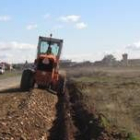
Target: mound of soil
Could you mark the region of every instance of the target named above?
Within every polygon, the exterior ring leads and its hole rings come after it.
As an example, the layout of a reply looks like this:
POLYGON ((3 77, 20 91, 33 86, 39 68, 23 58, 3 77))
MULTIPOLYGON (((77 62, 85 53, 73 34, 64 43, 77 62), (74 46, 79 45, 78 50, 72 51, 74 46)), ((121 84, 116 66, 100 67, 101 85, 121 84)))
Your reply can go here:
POLYGON ((1 109, 0 116, 0 140, 10 139, 11 140, 37 140, 41 139, 42 140, 46 140, 49 134, 49 130, 52 126, 53 122, 55 119, 56 110, 55 109, 55 105, 57 102, 57 96, 54 95, 46 92, 45 90, 34 89, 33 91, 29 92, 25 92, 23 93, 15 90, 11 92, 12 91, 8 91, 0 94, 0 111, 1 109))

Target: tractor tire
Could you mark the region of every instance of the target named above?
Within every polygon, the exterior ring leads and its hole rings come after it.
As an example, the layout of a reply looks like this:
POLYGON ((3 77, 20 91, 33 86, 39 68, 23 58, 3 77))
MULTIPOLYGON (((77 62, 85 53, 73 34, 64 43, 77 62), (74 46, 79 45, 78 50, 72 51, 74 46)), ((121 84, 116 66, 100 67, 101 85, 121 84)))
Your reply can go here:
POLYGON ((65 77, 61 76, 60 77, 58 81, 58 85, 57 94, 59 96, 63 96, 65 93, 65 80, 66 82, 65 77))
POLYGON ((20 89, 23 91, 28 91, 34 87, 34 82, 35 84, 34 79, 34 73, 29 69, 27 69, 23 71, 20 85, 20 89))

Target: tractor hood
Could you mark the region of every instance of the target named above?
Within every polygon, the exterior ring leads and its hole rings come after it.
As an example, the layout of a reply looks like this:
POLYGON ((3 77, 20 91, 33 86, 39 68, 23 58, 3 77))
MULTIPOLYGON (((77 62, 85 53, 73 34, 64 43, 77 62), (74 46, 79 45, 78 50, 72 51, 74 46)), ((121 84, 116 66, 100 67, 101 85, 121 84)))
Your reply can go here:
POLYGON ((56 56, 49 54, 50 55, 44 54, 43 56, 43 54, 39 56, 39 59, 45 59, 43 60, 47 59, 45 60, 49 59, 53 60, 55 63, 57 61, 56 56))

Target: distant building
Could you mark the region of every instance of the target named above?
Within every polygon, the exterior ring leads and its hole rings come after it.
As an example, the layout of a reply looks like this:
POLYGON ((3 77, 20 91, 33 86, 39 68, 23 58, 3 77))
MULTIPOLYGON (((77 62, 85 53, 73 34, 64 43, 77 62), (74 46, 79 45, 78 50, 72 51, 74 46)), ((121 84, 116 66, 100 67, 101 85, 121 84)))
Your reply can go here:
POLYGON ((9 64, 5 62, 1 62, 0 65, 2 67, 4 68, 2 69, 8 70, 12 70, 13 68, 12 64, 9 64))
POLYGON ((123 60, 119 61, 114 60, 116 61, 112 61, 108 60, 110 61, 106 60, 106 62, 103 58, 101 61, 95 61, 93 65, 96 66, 102 66, 100 67, 105 66, 140 66, 140 59, 128 59, 128 54, 124 53, 126 54, 122 54, 122 59, 123 60))
POLYGON ((122 64, 122 65, 127 66, 128 66, 128 54, 124 53, 126 54, 122 54, 122 62, 121 60, 122 64))
POLYGON ((0 63, 0 67, 3 69, 5 69, 5 65, 2 63, 0 63))
POLYGON ((140 59, 128 59, 128 54, 124 54, 123 53, 121 62, 123 66, 140 66, 140 59))

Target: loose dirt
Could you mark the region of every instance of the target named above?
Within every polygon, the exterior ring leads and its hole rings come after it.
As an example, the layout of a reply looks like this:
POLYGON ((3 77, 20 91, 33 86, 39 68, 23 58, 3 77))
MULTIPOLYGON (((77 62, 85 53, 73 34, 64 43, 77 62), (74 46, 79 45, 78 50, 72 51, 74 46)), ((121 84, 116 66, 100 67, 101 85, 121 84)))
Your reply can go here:
POLYGON ((6 90, 2 93, 1 91, 0 98, 0 138, 2 140, 7 140, 5 139, 12 140, 37 140, 41 139, 42 140, 46 140, 49 134, 49 130, 52 126, 54 119, 55 121, 55 116, 56 112, 55 105, 57 102, 57 96, 51 94, 43 90, 36 89, 30 92, 23 92, 25 93, 20 92, 18 88, 16 89, 6 90))

